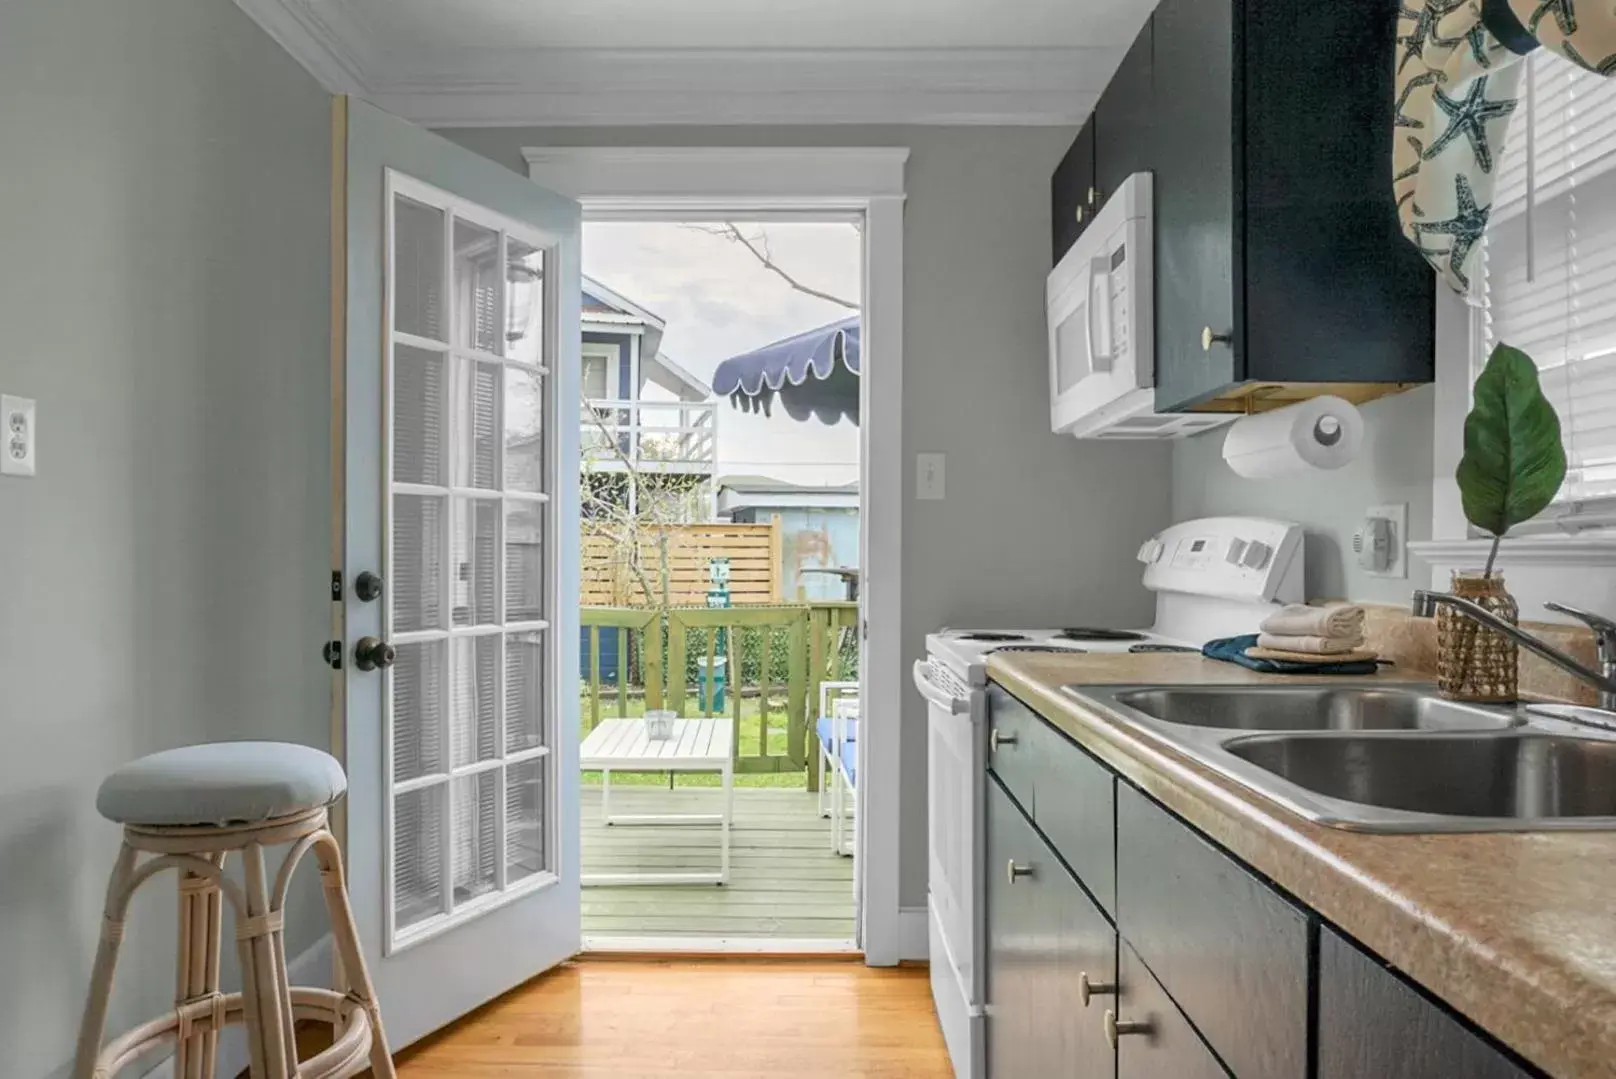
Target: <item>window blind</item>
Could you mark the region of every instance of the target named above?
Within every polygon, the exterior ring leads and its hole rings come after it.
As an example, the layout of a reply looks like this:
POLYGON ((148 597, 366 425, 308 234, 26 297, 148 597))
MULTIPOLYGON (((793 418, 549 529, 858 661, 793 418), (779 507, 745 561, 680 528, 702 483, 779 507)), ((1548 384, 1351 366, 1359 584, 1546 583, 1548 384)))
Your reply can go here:
POLYGON ((1567 478, 1546 518, 1553 528, 1616 524, 1616 81, 1588 73, 1559 56, 1536 53, 1526 61, 1522 95, 1500 163, 1493 212, 1476 279, 1481 306, 1471 373, 1476 374, 1499 341, 1525 350, 1538 365, 1544 390, 1560 415, 1569 463, 1567 478))

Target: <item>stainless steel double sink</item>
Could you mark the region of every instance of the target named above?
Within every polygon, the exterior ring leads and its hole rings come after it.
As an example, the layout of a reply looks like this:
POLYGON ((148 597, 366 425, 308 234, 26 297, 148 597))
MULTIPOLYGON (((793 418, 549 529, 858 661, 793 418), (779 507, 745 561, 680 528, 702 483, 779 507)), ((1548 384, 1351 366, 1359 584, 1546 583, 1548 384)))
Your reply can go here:
POLYGON ((1068 686, 1062 691, 1136 729, 1170 743, 1208 767, 1318 823, 1349 830, 1408 833, 1616 829, 1616 734, 1511 709, 1475 706, 1442 700, 1428 687, 1298 686, 1068 686))

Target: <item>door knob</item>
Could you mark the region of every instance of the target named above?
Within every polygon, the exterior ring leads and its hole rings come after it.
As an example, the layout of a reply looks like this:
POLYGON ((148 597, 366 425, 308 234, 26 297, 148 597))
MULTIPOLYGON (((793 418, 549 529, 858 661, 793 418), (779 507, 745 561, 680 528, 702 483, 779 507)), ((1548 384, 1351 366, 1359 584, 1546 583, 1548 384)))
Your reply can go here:
POLYGON ((354 589, 356 597, 363 602, 372 602, 380 598, 384 590, 384 580, 378 575, 369 571, 364 571, 359 574, 355 581, 354 589))
POLYGON ((1007 864, 1006 876, 1009 883, 1013 884, 1019 877, 1032 877, 1035 869, 1030 865, 1017 864, 1012 858, 1007 864))
POLYGON ((1210 351, 1215 343, 1229 344, 1232 340, 1232 332, 1218 333, 1209 326, 1203 329, 1201 340, 1203 351, 1210 351))
POLYGON ((1015 734, 1002 731, 998 729, 993 729, 990 734, 990 749, 995 752, 1003 745, 1013 745, 1017 743, 1017 738, 1015 734))
POLYGON ((1106 1039, 1113 1050, 1118 1049, 1119 1036, 1130 1035, 1150 1034, 1152 1029, 1149 1021, 1136 1021, 1120 1020, 1115 1010, 1107 1009, 1104 1014, 1104 1030, 1106 1039))
POLYGON ((361 637, 355 647, 355 665, 361 672, 387 668, 393 665, 396 658, 396 650, 390 643, 372 636, 361 637))
POLYGON ((1115 983, 1097 982, 1091 982, 1087 972, 1080 972, 1078 983, 1079 998, 1082 1006, 1086 1008, 1090 1005, 1091 996, 1098 995, 1116 995, 1118 988, 1115 983))

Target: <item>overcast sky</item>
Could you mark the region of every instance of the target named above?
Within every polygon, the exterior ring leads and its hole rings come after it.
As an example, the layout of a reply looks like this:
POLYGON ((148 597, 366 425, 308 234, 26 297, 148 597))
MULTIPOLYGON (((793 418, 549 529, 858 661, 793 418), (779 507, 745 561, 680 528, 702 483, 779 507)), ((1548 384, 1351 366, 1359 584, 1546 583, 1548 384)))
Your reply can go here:
MULTIPOLYGON (((583 271, 667 321, 661 352, 708 383, 721 360, 848 316, 848 309, 794 290, 735 242, 675 223, 585 223, 583 227, 583 271)), ((794 422, 778 407, 773 417, 738 412, 726 399, 719 402, 719 474, 762 474, 803 484, 839 484, 857 480, 858 428, 846 421, 829 428, 815 420, 794 422)), ((853 301, 860 297, 861 240, 849 223, 738 223, 750 235, 766 233, 775 262, 806 285, 853 301)))

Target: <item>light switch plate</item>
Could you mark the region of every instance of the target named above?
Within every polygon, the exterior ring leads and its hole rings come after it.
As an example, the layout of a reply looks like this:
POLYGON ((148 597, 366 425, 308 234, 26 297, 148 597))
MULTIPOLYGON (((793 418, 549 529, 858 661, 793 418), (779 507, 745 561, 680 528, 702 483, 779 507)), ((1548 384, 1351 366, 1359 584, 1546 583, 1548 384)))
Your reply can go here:
POLYGON ((36 402, 30 399, 0 394, 0 475, 31 477, 36 474, 36 402))
POLYGON ((1385 569, 1379 571, 1364 569, 1364 573, 1369 576, 1389 578, 1405 578, 1407 574, 1407 526, 1408 504, 1401 503, 1369 507, 1365 512, 1365 519, 1380 518, 1391 521, 1390 549, 1390 561, 1385 569))
POLYGON ((945 496, 945 455, 941 453, 918 453, 916 459, 917 470, 916 489, 916 497, 920 500, 943 500, 945 496))

